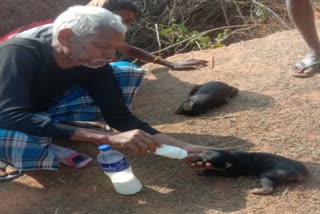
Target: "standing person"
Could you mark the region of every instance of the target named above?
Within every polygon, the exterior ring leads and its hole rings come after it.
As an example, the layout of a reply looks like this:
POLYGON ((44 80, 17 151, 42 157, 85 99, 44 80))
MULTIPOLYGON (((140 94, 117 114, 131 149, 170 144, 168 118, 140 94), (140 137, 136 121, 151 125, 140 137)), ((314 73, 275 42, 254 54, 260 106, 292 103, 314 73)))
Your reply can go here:
POLYGON ((309 53, 306 54, 304 58, 294 64, 290 69, 290 74, 296 77, 300 77, 302 78, 306 77, 310 77, 320 71, 320 43, 315 24, 315 19, 311 1, 309 0, 286 0, 287 9, 289 14, 291 18, 309 49, 309 53))
POLYGON ((126 28, 119 17, 104 9, 96 7, 74 6, 65 11, 54 21, 52 29, 52 40, 17 38, 8 40, 0 44, 0 162, 5 165, 0 169, 0 180, 7 180, 11 175, 18 176, 17 170, 31 170, 40 169, 57 170, 59 165, 56 157, 49 147, 54 139, 66 139, 101 144, 107 144, 116 149, 127 149, 136 154, 143 154, 148 151, 153 152, 162 144, 177 146, 191 152, 201 151, 210 148, 195 145, 173 138, 158 131, 133 115, 126 105, 124 98, 108 64, 114 57, 116 49, 124 44, 126 28), (121 132, 111 133, 66 125, 59 122, 65 120, 104 120, 111 126, 121 132), (16 168, 16 173, 12 172, 12 166, 16 168))

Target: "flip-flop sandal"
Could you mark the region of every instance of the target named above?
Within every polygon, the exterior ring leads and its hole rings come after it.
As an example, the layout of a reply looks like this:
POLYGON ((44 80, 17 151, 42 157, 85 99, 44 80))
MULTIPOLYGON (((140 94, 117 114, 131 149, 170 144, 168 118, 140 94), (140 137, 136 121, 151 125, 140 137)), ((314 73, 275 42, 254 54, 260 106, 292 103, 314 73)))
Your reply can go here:
POLYGON ((16 169, 10 165, 2 161, 0 161, 0 182, 2 181, 6 181, 11 180, 20 176, 21 174, 22 176, 22 171, 16 169))
MULTIPOLYGON (((318 66, 320 72, 320 61, 317 61, 312 63, 308 65, 307 65, 303 62, 301 61, 299 61, 295 63, 295 66, 298 67, 302 68, 302 71, 304 71, 312 67, 318 66)), ((314 72, 304 73, 298 73, 294 71, 290 68, 289 72, 292 76, 301 78, 305 78, 314 76, 318 71, 314 72)))

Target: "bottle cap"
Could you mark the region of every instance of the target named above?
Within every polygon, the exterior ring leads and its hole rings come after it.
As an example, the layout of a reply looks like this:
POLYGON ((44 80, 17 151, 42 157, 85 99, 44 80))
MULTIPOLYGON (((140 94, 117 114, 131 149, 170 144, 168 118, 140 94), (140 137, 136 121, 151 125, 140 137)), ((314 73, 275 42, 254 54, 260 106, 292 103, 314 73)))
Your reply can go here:
POLYGON ((178 159, 183 159, 187 157, 188 156, 188 152, 186 150, 182 149, 181 148, 179 155, 175 158, 178 159))
POLYGON ((111 150, 110 146, 106 144, 102 144, 104 145, 101 145, 98 147, 100 151, 107 151, 111 150))

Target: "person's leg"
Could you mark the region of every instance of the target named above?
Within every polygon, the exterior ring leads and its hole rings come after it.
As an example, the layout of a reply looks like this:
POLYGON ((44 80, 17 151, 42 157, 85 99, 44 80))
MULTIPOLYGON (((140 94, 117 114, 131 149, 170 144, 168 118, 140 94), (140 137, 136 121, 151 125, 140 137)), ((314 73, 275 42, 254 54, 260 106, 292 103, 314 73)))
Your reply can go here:
MULTIPOLYGON (((67 90, 64 94, 59 97, 55 98, 49 110, 42 113, 41 114, 48 116, 53 119, 59 121, 104 121, 99 108, 95 105, 93 100, 85 89, 78 85, 74 85, 67 90)), ((125 99, 127 105, 131 107, 132 102, 135 95, 141 83, 146 71, 131 63, 124 61, 120 61, 118 62, 110 63, 111 67, 113 68, 113 72, 116 79, 125 99)))
MULTIPOLYGON (((13 177, 8 176, 10 172, 6 169, 8 164, 19 170, 33 170, 38 169, 57 170, 59 165, 56 155, 51 151, 49 147, 52 142, 52 138, 42 137, 35 136, 20 132, 11 130, 0 129, 0 180, 8 180, 13 177)), ((53 100, 51 108, 46 111, 37 113, 38 116, 45 117, 49 120, 53 120, 57 122, 64 120, 83 120, 94 121, 101 120, 101 116, 100 111, 91 98, 84 89, 76 86, 65 92, 64 95, 53 100)))
POLYGON ((21 172, 9 164, 6 163, 2 161, 0 161, 0 181, 5 181, 13 179, 19 176, 20 174, 21 176, 21 172))
POLYGON ((0 181, 12 179, 18 175, 17 170, 21 171, 28 170, 42 169, 55 170, 58 168, 58 162, 55 157, 54 154, 48 151, 48 147, 51 142, 51 138, 28 135, 24 133, 12 130, 0 129, 0 165, 2 166, 1 171, 2 177, 0 177, 0 181))
MULTIPOLYGON (((0 178, 8 177, 8 173, 14 173, 11 171, 42 169, 57 170, 59 165, 58 161, 54 153, 50 151, 49 146, 52 142, 52 138, 34 136, 16 131, 0 129, 0 178), (4 171, 8 163, 17 169, 8 168, 8 171, 4 171)), ((94 102, 85 89, 76 85, 71 87, 61 96, 54 99, 52 103, 52 107, 46 111, 37 113, 40 116, 46 117, 57 122, 62 121, 104 121, 99 108, 94 103, 94 102)), ((128 106, 130 106, 134 96, 142 80, 145 71, 130 63, 125 62, 123 63, 115 63, 113 66, 117 80, 126 100, 128 106)))
MULTIPOLYGON (((63 121, 64 123, 78 126, 83 127, 88 125, 88 127, 96 126, 101 128, 103 124, 93 123, 91 122, 96 121, 104 122, 100 109, 96 106, 93 100, 85 89, 78 85, 73 85, 62 95, 54 99, 50 109, 44 112, 39 113, 46 116, 47 116, 56 121, 63 121), (72 122, 72 124, 69 121, 76 121, 76 123, 72 122), (80 121, 87 121, 84 123, 80 121)), ((123 61, 120 61, 109 64, 112 66, 114 75, 122 92, 127 105, 130 108, 134 97, 142 81, 144 75, 146 71, 131 63, 123 61)), ((110 131, 110 127, 105 126, 106 131, 110 131)))
POLYGON ((291 70, 291 74, 298 77, 304 77, 311 76, 320 70, 319 66, 320 62, 320 43, 315 24, 314 12, 310 0, 286 0, 287 9, 289 14, 291 18, 307 45, 309 49, 309 53, 299 62, 292 66, 291 70))
MULTIPOLYGON (((35 136, 12 130, 0 129, 0 181, 9 180, 10 166, 8 169, 8 164, 13 166, 18 170, 31 170, 40 169, 57 170, 59 165, 56 155, 49 148, 53 138, 35 136)), ((51 105, 52 107, 46 111, 37 113, 38 116, 43 117, 49 120, 53 120, 57 122, 67 120, 98 121, 102 119, 102 118, 99 108, 95 106, 92 99, 84 89, 78 86, 73 86, 61 96, 54 99, 51 105)))
POLYGON ((100 109, 96 106, 93 100, 85 89, 78 85, 74 85, 66 90, 64 94, 60 96, 55 98, 52 103, 50 108, 46 111, 38 113, 39 114, 47 116, 57 122, 62 121, 103 121, 103 117, 102 117, 100 109))
POLYGON ((146 71, 131 63, 124 61, 119 61, 117 62, 110 63, 111 67, 112 66, 115 77, 118 82, 119 86, 121 89, 125 99, 126 103, 130 109, 133 101, 133 99, 139 87, 146 72, 146 71))

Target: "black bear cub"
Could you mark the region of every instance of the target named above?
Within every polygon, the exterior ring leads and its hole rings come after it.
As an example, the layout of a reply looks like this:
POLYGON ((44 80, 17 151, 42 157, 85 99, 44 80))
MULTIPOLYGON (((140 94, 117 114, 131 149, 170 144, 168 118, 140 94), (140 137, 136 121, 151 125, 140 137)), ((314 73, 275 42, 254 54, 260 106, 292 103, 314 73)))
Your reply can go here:
POLYGON ((260 180, 262 188, 257 188, 251 191, 254 194, 268 194, 274 191, 274 186, 282 183, 294 181, 300 182, 309 174, 305 166, 300 162, 284 157, 268 153, 246 152, 234 152, 214 150, 211 150, 200 153, 190 154, 189 159, 193 162, 201 161, 205 163, 207 162, 212 163, 213 169, 202 169, 197 171, 198 175, 207 176, 213 176, 234 177, 246 175, 256 175, 260 180))
POLYGON ((221 106, 225 104, 233 97, 238 93, 238 89, 227 84, 222 82, 216 81, 212 81, 202 85, 197 85, 192 88, 188 95, 183 101, 181 105, 179 106, 175 112, 177 114, 182 114, 192 116, 198 115, 206 112, 212 108, 221 106))

